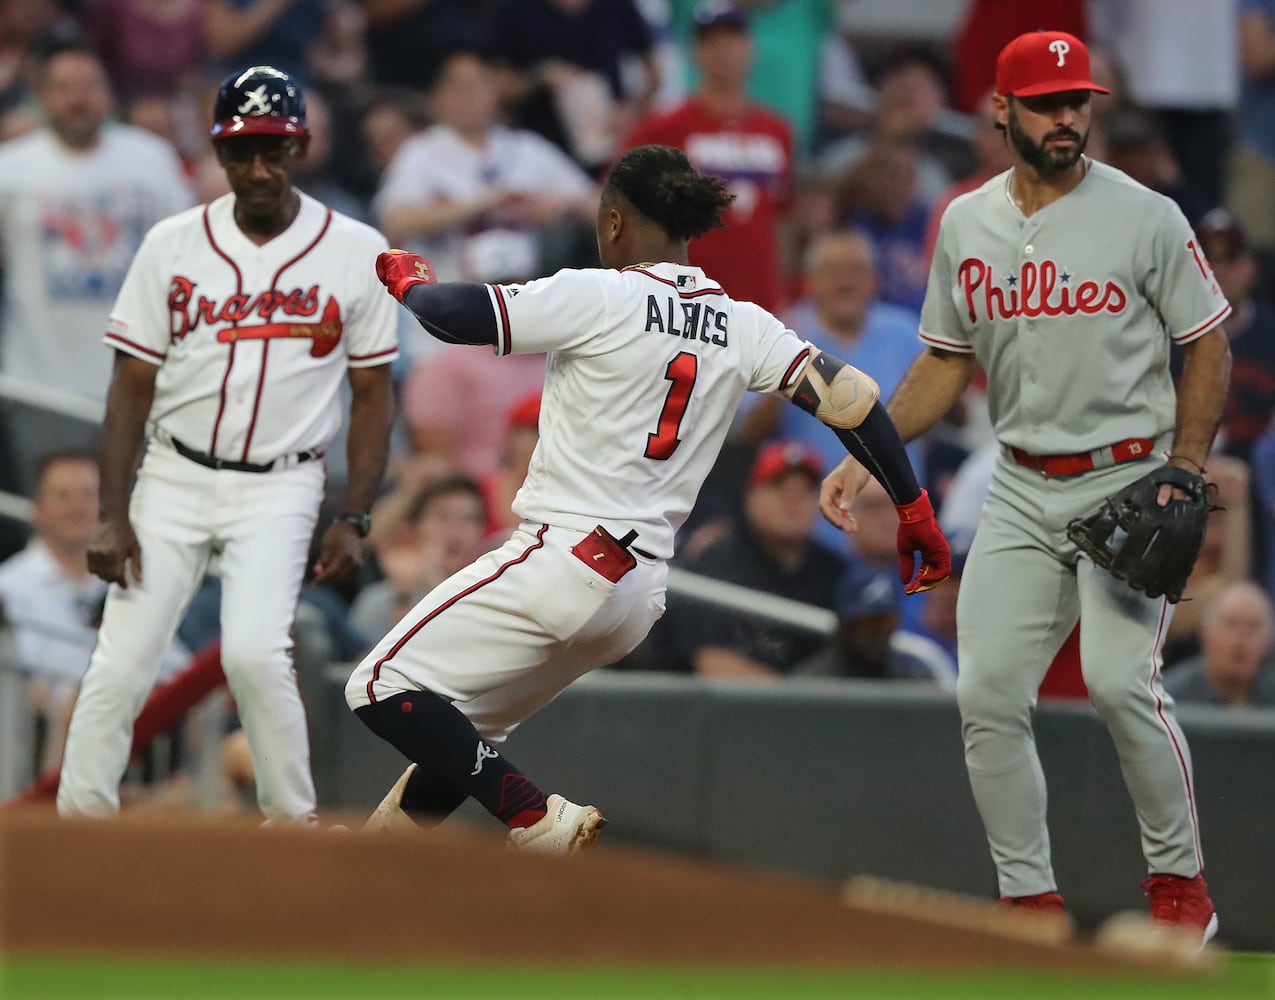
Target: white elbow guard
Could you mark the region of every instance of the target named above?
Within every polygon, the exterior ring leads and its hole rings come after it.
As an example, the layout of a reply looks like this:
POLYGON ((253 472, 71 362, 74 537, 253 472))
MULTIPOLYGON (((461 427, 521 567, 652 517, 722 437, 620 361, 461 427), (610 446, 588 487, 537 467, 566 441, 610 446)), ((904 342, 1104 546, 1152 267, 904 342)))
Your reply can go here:
POLYGON ((793 403, 829 426, 843 429, 856 427, 866 418, 879 396, 879 387, 871 377, 832 355, 815 350, 788 395, 793 403))

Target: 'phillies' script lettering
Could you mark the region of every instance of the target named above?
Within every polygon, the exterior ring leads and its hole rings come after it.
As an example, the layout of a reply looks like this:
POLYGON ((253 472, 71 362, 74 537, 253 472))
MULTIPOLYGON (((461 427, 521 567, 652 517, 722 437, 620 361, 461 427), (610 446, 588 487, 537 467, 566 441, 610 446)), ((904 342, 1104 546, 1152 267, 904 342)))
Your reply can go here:
POLYGON ((978 322, 981 313, 986 319, 1008 319, 1020 316, 1094 315, 1104 311, 1113 314, 1122 312, 1127 304, 1127 295, 1116 282, 1109 280, 1101 285, 1091 279, 1070 284, 1061 279, 1055 261, 1024 262, 1017 282, 1010 278, 1008 289, 998 286, 992 266, 979 258, 967 258, 958 265, 957 281, 964 295, 971 322, 978 322))

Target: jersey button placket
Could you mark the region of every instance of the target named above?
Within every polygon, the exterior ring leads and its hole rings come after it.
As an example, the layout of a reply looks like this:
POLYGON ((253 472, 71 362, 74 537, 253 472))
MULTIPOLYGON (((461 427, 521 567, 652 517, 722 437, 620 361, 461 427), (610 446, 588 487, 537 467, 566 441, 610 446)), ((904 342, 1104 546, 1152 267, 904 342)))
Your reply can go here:
POLYGON ((1039 360, 1041 349, 1036 318, 1024 314, 1027 307, 1025 283, 1022 279, 1025 267, 1035 254, 1035 247, 1032 241, 1036 226, 1029 223, 1025 228, 1023 246, 1018 268, 1020 307, 1025 311, 1020 316, 1020 362, 1023 381, 1020 385, 1020 396, 1025 417, 1032 422, 1033 434, 1038 436, 1042 428, 1038 417, 1042 411, 1037 389, 1039 360))

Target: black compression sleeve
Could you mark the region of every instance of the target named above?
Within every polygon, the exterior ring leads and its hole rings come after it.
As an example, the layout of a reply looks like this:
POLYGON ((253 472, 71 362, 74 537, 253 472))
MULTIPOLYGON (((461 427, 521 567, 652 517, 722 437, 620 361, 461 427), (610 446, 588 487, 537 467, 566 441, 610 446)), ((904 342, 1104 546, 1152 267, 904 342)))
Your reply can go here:
POLYGON ((417 284, 408 289, 402 301, 413 314, 424 329, 437 339, 449 343, 476 345, 495 345, 497 337, 496 318, 486 285, 475 282, 451 282, 442 284, 417 284))
POLYGON ((902 440, 894 424, 881 404, 877 401, 861 425, 851 429, 832 428, 851 455, 867 468, 870 473, 882 484, 896 505, 908 504, 920 497, 920 488, 902 440))

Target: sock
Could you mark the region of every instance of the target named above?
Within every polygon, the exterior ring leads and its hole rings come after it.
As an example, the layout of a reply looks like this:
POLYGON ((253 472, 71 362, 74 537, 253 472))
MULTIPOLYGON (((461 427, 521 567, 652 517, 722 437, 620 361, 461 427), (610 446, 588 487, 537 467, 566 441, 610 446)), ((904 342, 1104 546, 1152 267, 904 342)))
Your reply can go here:
POLYGON ((440 778, 428 768, 418 764, 406 784, 399 807, 418 825, 428 829, 436 826, 453 813, 468 797, 466 793, 440 778))
POLYGON ((452 788, 461 800, 471 796, 511 829, 530 826, 547 814, 546 794, 481 737, 470 722, 453 704, 428 691, 407 692, 356 710, 356 715, 378 736, 395 746, 404 756, 418 764, 418 771, 427 771, 419 787, 421 794, 437 801, 439 784, 452 788))

